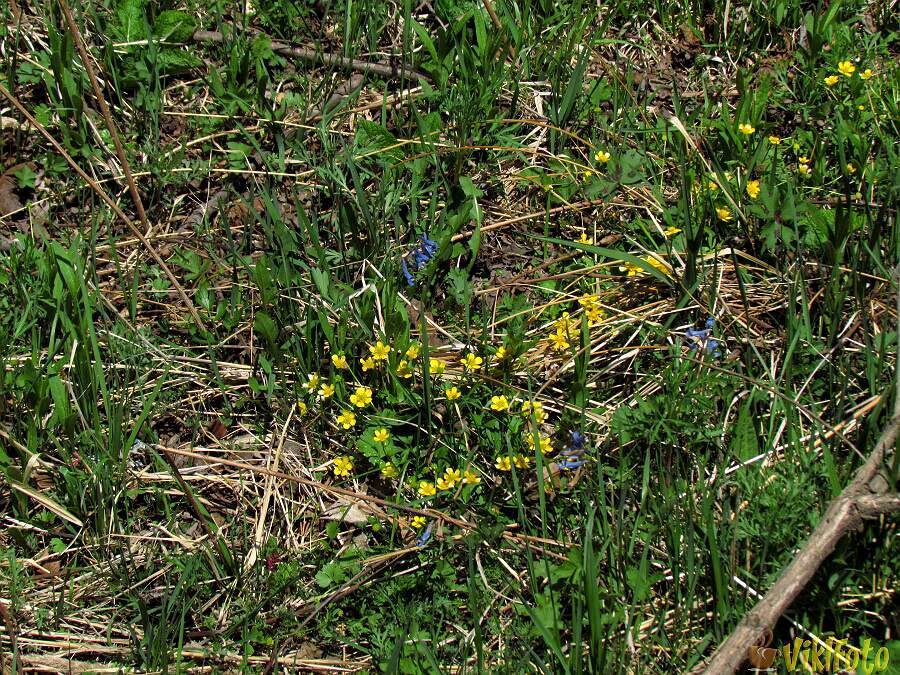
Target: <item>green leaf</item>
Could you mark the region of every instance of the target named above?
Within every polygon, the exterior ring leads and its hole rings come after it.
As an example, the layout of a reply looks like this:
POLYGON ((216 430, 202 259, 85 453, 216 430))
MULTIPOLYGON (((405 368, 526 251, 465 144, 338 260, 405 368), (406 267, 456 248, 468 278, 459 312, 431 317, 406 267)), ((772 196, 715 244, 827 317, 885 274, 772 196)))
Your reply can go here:
POLYGON ((154 35, 168 42, 177 43, 185 43, 190 41, 196 28, 197 24, 194 18, 186 12, 174 10, 165 10, 159 14, 153 26, 153 31, 154 35))
POLYGON ((127 41, 139 40, 147 37, 145 31, 146 26, 144 8, 145 0, 124 0, 117 5, 116 13, 119 23, 119 29, 123 38, 127 41))
POLYGON ((541 241, 542 241, 572 248, 586 252, 604 256, 611 259, 631 263, 638 266, 651 275, 670 286, 674 286, 674 281, 669 277, 642 259, 630 254, 617 251, 603 247, 594 246, 557 238, 530 234, 525 235, 541 241))
POLYGON ((254 328, 257 333, 263 337, 266 341, 272 345, 276 344, 278 336, 278 331, 277 326, 274 320, 268 313, 260 311, 254 316, 254 328))

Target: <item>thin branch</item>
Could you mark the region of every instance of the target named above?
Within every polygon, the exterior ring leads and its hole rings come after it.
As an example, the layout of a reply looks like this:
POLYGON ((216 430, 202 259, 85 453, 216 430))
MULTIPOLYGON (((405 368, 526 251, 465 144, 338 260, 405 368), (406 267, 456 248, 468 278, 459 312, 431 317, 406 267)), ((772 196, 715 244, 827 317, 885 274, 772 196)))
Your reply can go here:
MULTIPOLYGON (((174 275, 151 243, 97 181, 90 176, 77 164, 68 152, 27 109, 15 96, 0 83, 0 94, 10 102, 25 118, 31 126, 44 136, 57 152, 88 185, 112 210, 129 228, 135 236, 151 255, 169 279, 189 308, 193 308, 193 304, 187 296, 174 275)), ((197 327, 205 329, 201 321, 197 327)))
MULTIPOLYGON (((371 73, 388 78, 396 78, 405 75, 420 79, 431 80, 428 76, 422 72, 405 70, 394 64, 387 64, 343 57, 332 53, 322 52, 309 48, 292 46, 278 41, 270 41, 269 46, 273 52, 293 59, 315 64, 331 66, 344 70, 361 72, 365 74, 371 73)), ((199 30, 194 33, 193 40, 197 42, 215 42, 220 43, 224 41, 224 35, 217 31, 205 31, 199 30)))
MULTIPOLYGON (((137 187, 114 121, 100 86, 80 32, 66 0, 58 0, 72 35, 75 46, 81 58, 114 145, 116 154, 122 168, 139 219, 145 232, 149 232, 151 228, 137 187)), ((201 331, 206 332, 205 326, 191 301, 180 284, 150 244, 128 219, 128 223, 164 270, 191 314, 193 321, 201 331)))

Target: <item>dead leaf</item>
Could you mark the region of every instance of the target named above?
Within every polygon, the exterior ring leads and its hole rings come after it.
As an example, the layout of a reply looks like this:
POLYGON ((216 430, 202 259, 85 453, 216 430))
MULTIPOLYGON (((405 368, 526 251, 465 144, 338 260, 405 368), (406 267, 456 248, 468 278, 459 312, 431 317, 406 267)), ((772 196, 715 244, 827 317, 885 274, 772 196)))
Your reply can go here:
POLYGON ((16 212, 20 212, 24 207, 14 191, 17 186, 15 179, 6 173, 0 176, 0 218, 16 212))
POLYGON ((215 419, 209 426, 209 433, 213 436, 218 440, 224 439, 228 432, 226 427, 220 419, 215 419))
POLYGON ((387 514, 381 509, 375 505, 361 500, 354 500, 348 497, 340 496, 337 500, 325 508, 322 513, 323 519, 349 523, 358 526, 368 524, 370 518, 374 517, 383 520, 387 520, 387 514))

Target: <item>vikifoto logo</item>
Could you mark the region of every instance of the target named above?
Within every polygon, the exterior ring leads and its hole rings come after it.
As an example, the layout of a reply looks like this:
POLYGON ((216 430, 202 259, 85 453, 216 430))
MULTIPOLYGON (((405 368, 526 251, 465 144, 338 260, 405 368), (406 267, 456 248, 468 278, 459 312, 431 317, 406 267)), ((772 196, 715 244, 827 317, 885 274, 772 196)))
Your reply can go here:
POLYGON ((793 672, 799 668, 804 672, 821 673, 838 673, 844 671, 856 672, 860 675, 868 675, 885 671, 889 665, 890 657, 887 647, 873 647, 871 639, 865 638, 859 647, 850 644, 848 639, 839 639, 831 637, 824 641, 814 641, 795 638, 792 644, 783 645, 779 648, 770 647, 773 634, 769 630, 763 643, 754 645, 748 648, 748 660, 751 665, 750 672, 777 672, 773 666, 781 655, 784 667, 789 672, 793 672))

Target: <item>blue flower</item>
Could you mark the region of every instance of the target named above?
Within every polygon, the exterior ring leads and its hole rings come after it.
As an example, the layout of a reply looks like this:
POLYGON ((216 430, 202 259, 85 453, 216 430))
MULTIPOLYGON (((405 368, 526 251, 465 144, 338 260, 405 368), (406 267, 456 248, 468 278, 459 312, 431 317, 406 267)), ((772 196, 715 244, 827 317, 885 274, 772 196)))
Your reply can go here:
POLYGON ((684 335, 689 341, 687 345, 691 351, 695 351, 702 347, 705 352, 711 355, 715 358, 719 358, 723 355, 720 350, 720 341, 711 337, 712 330, 715 325, 715 318, 709 317, 705 322, 705 328, 699 329, 691 327, 687 328, 684 335))
POLYGON ((419 243, 400 259, 404 275, 409 286, 416 284, 407 264, 407 258, 412 254, 414 261, 414 269, 417 271, 422 269, 434 256, 439 248, 437 242, 429 238, 424 232, 419 238, 419 243))
POLYGON ((422 547, 426 545, 429 540, 431 536, 434 521, 431 521, 427 526, 425 530, 416 539, 416 543, 418 547, 422 547))
POLYGON ((557 462, 557 466, 562 470, 570 470, 575 469, 585 464, 587 460, 582 459, 586 438, 582 432, 576 430, 571 432, 571 443, 562 452, 562 458, 557 462))
POLYGON ((402 270, 407 282, 408 286, 414 286, 415 283, 412 275, 409 271, 405 258, 401 259, 402 270))

